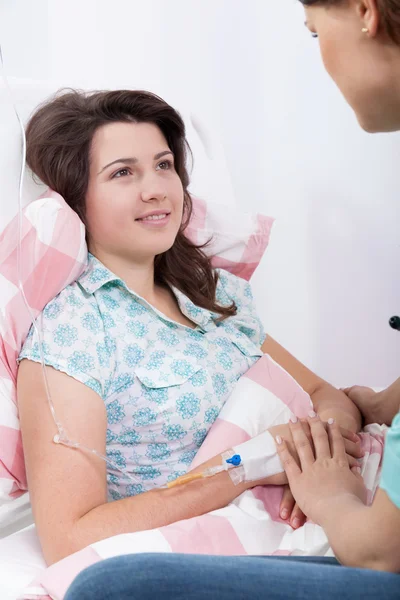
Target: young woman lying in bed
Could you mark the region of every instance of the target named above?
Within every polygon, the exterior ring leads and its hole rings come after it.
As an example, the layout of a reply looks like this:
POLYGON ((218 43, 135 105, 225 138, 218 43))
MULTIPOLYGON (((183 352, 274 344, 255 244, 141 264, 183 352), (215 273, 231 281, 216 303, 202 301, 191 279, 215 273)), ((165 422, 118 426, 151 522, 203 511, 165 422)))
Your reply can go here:
MULTIPOLYGON (((44 355, 51 395, 59 418, 71 438, 106 456, 116 465, 133 476, 133 483, 95 455, 77 451, 52 443, 56 431, 47 400, 37 339, 32 329, 20 356, 18 379, 18 400, 28 483, 36 525, 47 563, 52 563, 96 541, 122 533, 155 528, 224 507, 247 488, 262 484, 286 484, 285 474, 235 486, 227 472, 171 489, 158 488, 187 472, 196 453, 239 378, 266 352, 289 372, 309 394, 320 417, 325 421, 332 417, 341 425, 351 466, 361 454, 359 441, 360 413, 346 396, 312 373, 271 338, 265 336, 248 283, 224 271, 214 271, 202 250, 189 242, 184 233, 191 211, 186 164, 187 145, 184 125, 178 113, 158 97, 146 92, 119 91, 88 94, 68 92, 47 103, 35 113, 27 127, 27 161, 33 172, 52 189, 61 194, 86 225, 90 255, 87 271, 46 306, 41 316, 44 355)), ((291 522, 301 526, 303 517, 287 490, 281 509, 293 509, 291 522)), ((288 426, 273 427, 270 433, 291 438, 288 426)))

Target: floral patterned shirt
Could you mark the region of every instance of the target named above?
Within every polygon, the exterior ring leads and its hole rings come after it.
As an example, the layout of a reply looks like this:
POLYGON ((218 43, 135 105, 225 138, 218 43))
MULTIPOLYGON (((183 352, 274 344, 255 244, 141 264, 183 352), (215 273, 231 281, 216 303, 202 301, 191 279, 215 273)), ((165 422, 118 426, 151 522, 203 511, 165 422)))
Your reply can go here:
MULTIPOLYGON (((256 313, 250 286, 247 282, 220 269, 216 300, 226 307, 235 301, 238 314, 219 323, 218 315, 195 305, 179 290, 172 288, 182 312, 197 326, 193 329, 172 321, 131 290, 96 258, 89 254, 88 268, 78 281, 67 287, 45 307, 38 321, 42 329, 44 362, 92 388, 105 403, 108 423, 106 440, 108 489, 110 498, 117 499, 137 494, 162 485, 187 472, 193 459, 239 378, 263 355, 260 349, 265 337, 263 327, 256 313), (123 473, 133 476, 130 482, 123 473)), ((40 348, 32 327, 19 358, 40 362, 40 348)))

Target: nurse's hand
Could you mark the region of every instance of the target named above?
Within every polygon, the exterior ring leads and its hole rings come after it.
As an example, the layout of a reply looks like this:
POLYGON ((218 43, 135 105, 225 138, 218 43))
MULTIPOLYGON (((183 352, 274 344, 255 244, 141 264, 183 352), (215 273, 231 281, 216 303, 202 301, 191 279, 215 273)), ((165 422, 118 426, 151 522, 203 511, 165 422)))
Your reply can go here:
POLYGON ((327 431, 320 419, 316 416, 308 419, 313 445, 308 438, 300 421, 290 424, 291 435, 298 459, 294 458, 285 439, 277 435, 276 439, 278 453, 287 476, 290 487, 297 502, 302 511, 317 524, 321 524, 328 507, 336 502, 341 497, 352 496, 360 500, 365 504, 367 500, 367 490, 356 466, 349 470, 344 439, 337 424, 329 425, 327 431))
MULTIPOLYGON (((361 440, 358 435, 346 429, 339 427, 339 430, 344 440, 344 441, 348 463, 350 468, 359 465, 359 460, 365 455, 361 447, 361 440)), ((293 456, 297 457, 297 452, 293 442, 291 428, 289 424, 270 427, 268 430, 273 437, 279 436, 285 439, 288 443, 293 456)), ((303 419, 302 422, 304 432, 312 446, 313 442, 309 423, 310 419, 303 419)), ((321 424, 327 430, 328 424, 319 420, 321 424)), ((313 411, 309 415, 316 415, 313 411)))
POLYGON ((379 401, 380 395, 371 388, 360 386, 351 386, 353 387, 346 388, 342 390, 357 407, 364 417, 364 424, 366 425, 383 422, 383 419, 380 414, 380 405, 379 401))

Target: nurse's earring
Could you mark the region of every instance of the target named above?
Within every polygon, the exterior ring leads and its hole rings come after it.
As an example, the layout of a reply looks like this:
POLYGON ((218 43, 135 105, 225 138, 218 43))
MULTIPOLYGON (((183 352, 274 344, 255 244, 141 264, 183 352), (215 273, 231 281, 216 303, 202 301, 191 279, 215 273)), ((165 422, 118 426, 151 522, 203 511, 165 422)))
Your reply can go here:
POLYGON ((367 28, 363 28, 362 31, 362 33, 369 33, 369 29, 367 28))

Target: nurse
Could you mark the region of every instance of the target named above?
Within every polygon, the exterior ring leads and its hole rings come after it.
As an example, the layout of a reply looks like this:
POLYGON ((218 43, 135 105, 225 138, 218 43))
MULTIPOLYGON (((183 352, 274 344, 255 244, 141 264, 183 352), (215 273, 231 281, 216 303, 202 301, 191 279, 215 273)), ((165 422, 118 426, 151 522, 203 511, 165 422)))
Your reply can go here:
MULTIPOLYGON (((363 599, 399 600, 400 594, 400 379, 379 395, 366 388, 351 388, 345 391, 362 411, 366 421, 392 424, 387 436, 381 484, 371 507, 366 506, 366 490, 358 473, 348 469, 336 422, 331 427, 327 435, 318 417, 310 420, 315 450, 310 446, 300 423, 292 424, 292 432, 301 460, 300 467, 293 459, 284 440, 277 438, 277 446, 297 503, 310 518, 323 526, 339 561, 292 557, 277 558, 170 555, 135 555, 104 561, 82 573, 67 593, 66 600, 113 600, 124 597, 145 600, 155 599, 162 588, 164 600, 200 600, 212 598, 235 600, 256 597, 272 600, 363 599)), ((318 38, 325 67, 354 111, 362 128, 369 132, 388 132, 400 130, 400 0, 301 0, 305 7, 306 25, 314 37, 318 38)), ((394 329, 398 329, 399 318, 390 320, 394 329)))

